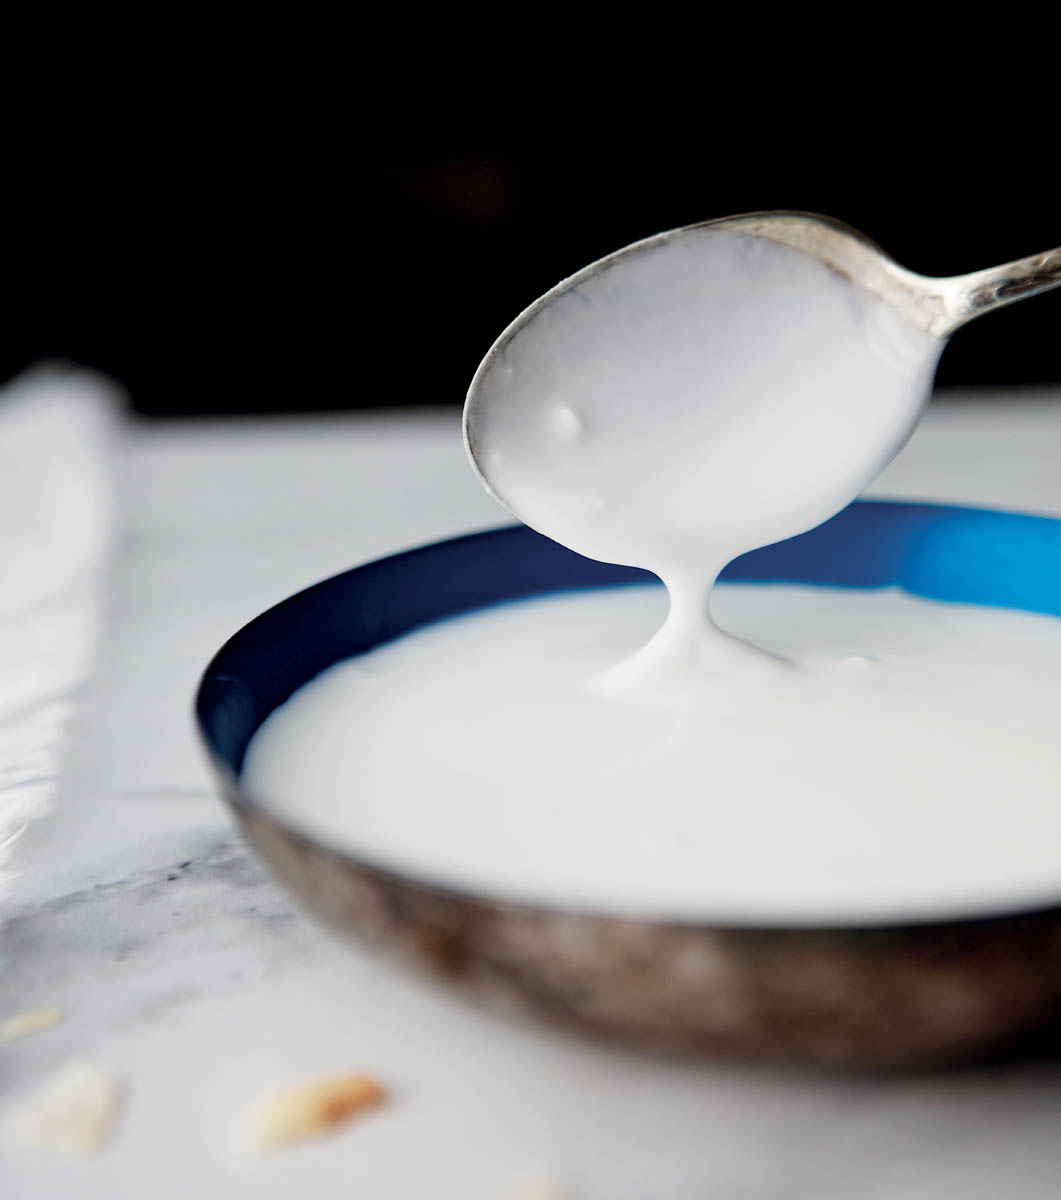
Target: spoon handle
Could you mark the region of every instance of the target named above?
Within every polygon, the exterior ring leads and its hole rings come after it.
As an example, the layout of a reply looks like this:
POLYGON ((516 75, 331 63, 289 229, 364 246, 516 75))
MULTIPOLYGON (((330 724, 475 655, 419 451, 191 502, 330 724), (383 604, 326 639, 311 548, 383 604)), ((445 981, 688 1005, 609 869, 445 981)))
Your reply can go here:
POLYGON ((972 319, 1023 298, 1061 286, 1061 246, 996 267, 947 279, 947 295, 946 314, 939 332, 946 336, 972 319))

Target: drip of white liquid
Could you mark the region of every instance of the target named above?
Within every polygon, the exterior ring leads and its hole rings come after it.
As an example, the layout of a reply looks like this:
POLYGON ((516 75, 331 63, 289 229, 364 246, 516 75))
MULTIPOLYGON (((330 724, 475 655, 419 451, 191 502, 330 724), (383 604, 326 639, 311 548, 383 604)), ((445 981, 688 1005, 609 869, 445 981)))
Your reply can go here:
POLYGON ((721 568, 737 555, 816 526, 852 501, 904 444, 924 407, 942 342, 816 259, 784 245, 724 229, 686 230, 621 258, 610 268, 573 277, 504 333, 476 376, 469 398, 469 449, 501 501, 530 526, 588 557, 651 569, 664 580, 672 603, 664 625, 643 651, 607 675, 607 683, 640 691, 777 665, 723 634, 710 621, 707 598, 721 568))

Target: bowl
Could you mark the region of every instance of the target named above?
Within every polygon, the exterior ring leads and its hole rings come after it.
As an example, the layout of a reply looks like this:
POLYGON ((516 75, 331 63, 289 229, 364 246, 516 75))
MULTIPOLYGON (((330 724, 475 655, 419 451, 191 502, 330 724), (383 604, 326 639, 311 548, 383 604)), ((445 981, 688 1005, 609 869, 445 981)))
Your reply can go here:
MULTIPOLYGON (((214 774, 248 841, 290 891, 327 925, 489 1004, 653 1049, 864 1068, 925 1067, 994 1055, 1054 1028, 1061 1011, 1061 884, 1031 910, 956 913, 951 918, 878 925, 766 928, 727 921, 680 922, 519 903, 435 883, 308 836, 256 801, 241 784, 240 771, 249 742, 268 715, 318 672, 424 625, 497 603, 565 590, 622 586, 653 578, 642 571, 588 560, 523 527, 507 527, 431 545, 355 568, 297 594, 253 620, 224 645, 206 669, 196 698, 197 721, 214 774)), ((813 531, 739 558, 722 575, 730 581, 812 584, 867 589, 894 586, 927 598, 1061 614, 1061 521, 1031 515, 933 505, 861 500, 813 531)))

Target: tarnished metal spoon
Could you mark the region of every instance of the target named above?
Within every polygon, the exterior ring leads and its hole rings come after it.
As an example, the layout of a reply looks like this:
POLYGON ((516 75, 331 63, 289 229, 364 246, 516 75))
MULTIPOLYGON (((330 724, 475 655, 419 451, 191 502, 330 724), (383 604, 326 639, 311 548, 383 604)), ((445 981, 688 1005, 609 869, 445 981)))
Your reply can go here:
MULTIPOLYGON (((902 267, 864 236, 837 220, 804 213, 770 212, 734 216, 659 234, 617 251, 561 282, 516 318, 490 350, 473 379, 464 411, 465 442, 472 464, 489 492, 525 523, 591 557, 646 566, 666 576, 667 562, 657 561, 663 536, 682 532, 649 525, 650 508, 664 490, 688 484, 668 511, 725 510, 728 498, 753 486, 772 510, 748 535, 735 536, 730 554, 807 529, 831 514, 818 496, 820 480, 835 474, 834 512, 864 488, 909 437, 929 396, 936 361, 948 335, 981 314, 1061 284, 1061 247, 986 270, 945 278, 924 277, 902 267), (807 294, 806 338, 800 326, 803 280, 822 280, 829 306, 807 294), (857 422, 861 432, 838 453, 829 448, 830 429, 839 432, 857 422), (717 272, 713 255, 724 242, 739 248, 717 272), (644 427, 644 449, 631 443, 631 420, 644 427), (763 310, 763 342, 745 336, 763 310), (799 469, 780 476, 774 467, 799 457, 799 469), (780 266, 762 243, 786 246, 780 266), (753 314, 730 336, 735 310, 753 314), (816 380, 832 387, 832 400, 822 403, 816 380), (690 387, 688 362, 697 356, 698 376, 690 387), (675 382, 675 350, 687 376, 675 382), (809 272, 790 252, 816 260, 809 272), (877 372, 883 356, 896 372, 877 372)), ((690 524, 684 542, 702 537, 702 529, 690 524)))

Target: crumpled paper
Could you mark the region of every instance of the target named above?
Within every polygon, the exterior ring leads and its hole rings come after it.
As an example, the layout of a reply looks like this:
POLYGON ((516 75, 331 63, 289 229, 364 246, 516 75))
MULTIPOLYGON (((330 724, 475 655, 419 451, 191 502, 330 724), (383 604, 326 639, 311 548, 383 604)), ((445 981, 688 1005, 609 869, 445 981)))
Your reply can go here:
POLYGON ((116 387, 95 372, 59 366, 35 367, 0 390, 0 898, 4 892, 4 862, 21 830, 50 803, 62 765, 63 736, 79 690, 89 674, 102 613, 105 575, 114 533, 115 469, 121 395, 116 387))

